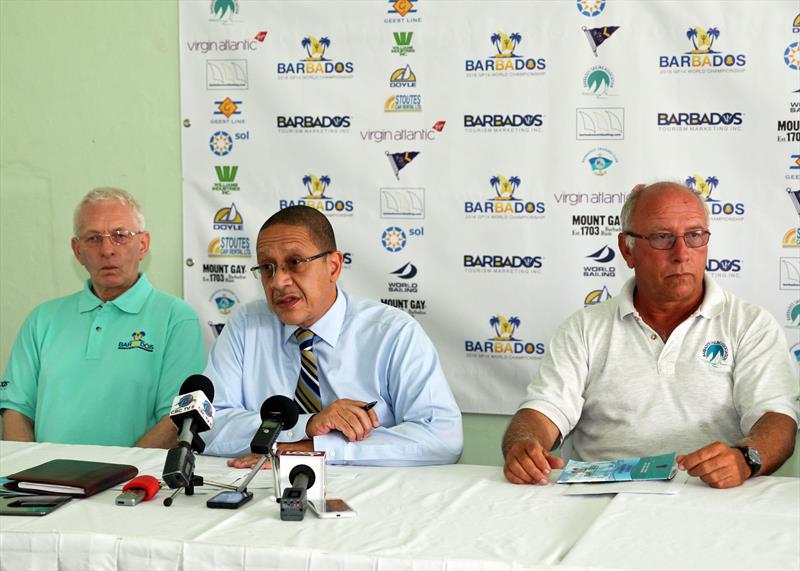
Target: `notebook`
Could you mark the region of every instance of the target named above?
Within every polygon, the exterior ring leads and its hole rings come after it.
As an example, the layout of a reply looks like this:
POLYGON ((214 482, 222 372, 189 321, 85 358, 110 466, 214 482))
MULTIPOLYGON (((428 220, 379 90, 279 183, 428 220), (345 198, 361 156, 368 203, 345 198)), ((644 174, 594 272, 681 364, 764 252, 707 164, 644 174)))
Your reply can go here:
POLYGON ((8 476, 13 483, 7 487, 14 487, 20 490, 43 492, 83 497, 87 497, 110 488, 120 483, 131 479, 137 475, 138 470, 135 466, 118 464, 67 459, 56 459, 8 476))

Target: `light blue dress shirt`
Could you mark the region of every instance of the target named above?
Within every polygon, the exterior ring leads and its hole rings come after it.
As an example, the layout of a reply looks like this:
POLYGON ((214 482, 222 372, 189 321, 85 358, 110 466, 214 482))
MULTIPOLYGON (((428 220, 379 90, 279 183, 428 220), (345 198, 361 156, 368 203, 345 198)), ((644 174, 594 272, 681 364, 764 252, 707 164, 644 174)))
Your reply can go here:
MULTIPOLYGON (((313 348, 318 365, 322 406, 344 398, 378 403, 374 408, 381 424, 362 441, 350 442, 338 431, 313 438, 314 450, 325 451, 328 463, 386 466, 402 466, 455 463, 463 447, 461 415, 440 365, 436 350, 420 325, 411 317, 399 310, 373 301, 354 298, 339 289, 335 304, 310 328, 317 336, 313 348)), ((274 395, 293 397, 300 370, 299 344, 293 335, 298 326, 282 324, 263 299, 245 305, 227 324, 211 349, 205 374, 214 383, 216 415, 213 429, 201 435, 207 443, 206 454, 232 456, 248 453, 250 442, 261 423, 260 408, 265 399, 274 395)), ((301 414, 296 427, 281 434, 280 441, 291 442, 307 439, 306 425, 311 415, 301 414)))

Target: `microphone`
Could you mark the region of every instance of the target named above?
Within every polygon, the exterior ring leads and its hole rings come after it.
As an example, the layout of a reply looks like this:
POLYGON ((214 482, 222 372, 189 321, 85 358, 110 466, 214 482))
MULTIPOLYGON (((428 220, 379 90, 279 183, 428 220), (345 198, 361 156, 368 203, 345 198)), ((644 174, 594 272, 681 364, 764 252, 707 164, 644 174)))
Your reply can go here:
POLYGON ((275 395, 265 400, 260 410, 262 423, 253 438, 250 446, 253 453, 265 455, 271 452, 282 430, 288 430, 296 425, 299 415, 297 404, 291 399, 282 395, 275 395))
POLYGON ((307 490, 314 485, 316 478, 313 469, 308 466, 303 464, 299 464, 292 469, 289 475, 289 480, 292 487, 284 489, 282 496, 280 512, 281 520, 288 521, 302 521, 307 507, 307 490))
POLYGON ((214 388, 212 382, 204 375, 192 375, 185 380, 180 389, 180 393, 174 400, 169 416, 179 429, 179 444, 167 452, 162 478, 170 489, 191 486, 195 462, 193 450, 202 453, 206 445, 197 433, 209 430, 213 425, 214 406, 210 403, 214 396, 214 388))

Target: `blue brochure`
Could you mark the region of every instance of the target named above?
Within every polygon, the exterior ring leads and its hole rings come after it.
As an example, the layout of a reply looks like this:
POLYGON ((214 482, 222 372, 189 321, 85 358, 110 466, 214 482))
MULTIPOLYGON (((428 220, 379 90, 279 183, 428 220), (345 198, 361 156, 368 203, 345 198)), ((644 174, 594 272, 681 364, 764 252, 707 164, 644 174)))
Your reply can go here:
POLYGON ((563 470, 557 483, 585 483, 656 480, 671 480, 678 470, 675 462, 676 452, 661 455, 646 457, 639 457, 619 460, 592 462, 584 462, 569 460, 563 470))

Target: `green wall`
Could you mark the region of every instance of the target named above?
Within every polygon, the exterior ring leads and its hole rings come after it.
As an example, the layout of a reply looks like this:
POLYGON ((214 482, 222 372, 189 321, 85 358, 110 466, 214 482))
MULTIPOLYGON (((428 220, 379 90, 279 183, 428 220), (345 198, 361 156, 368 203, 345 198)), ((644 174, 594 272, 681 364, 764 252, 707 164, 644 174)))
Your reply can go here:
MULTIPOLYGON (((71 254, 72 210, 82 195, 95 186, 119 186, 132 192, 142 203, 154 244, 144 266, 155 286, 176 295, 182 295, 182 257, 178 19, 177 0, 0 0, 0 277, 0 362, 5 364, 19 326, 31 309, 42 301, 78 290, 86 276, 71 254)), ((501 465, 499 444, 508 416, 465 414, 464 418, 465 440, 463 463, 501 465)), ((796 454, 780 473, 800 473, 800 455, 796 454)))

